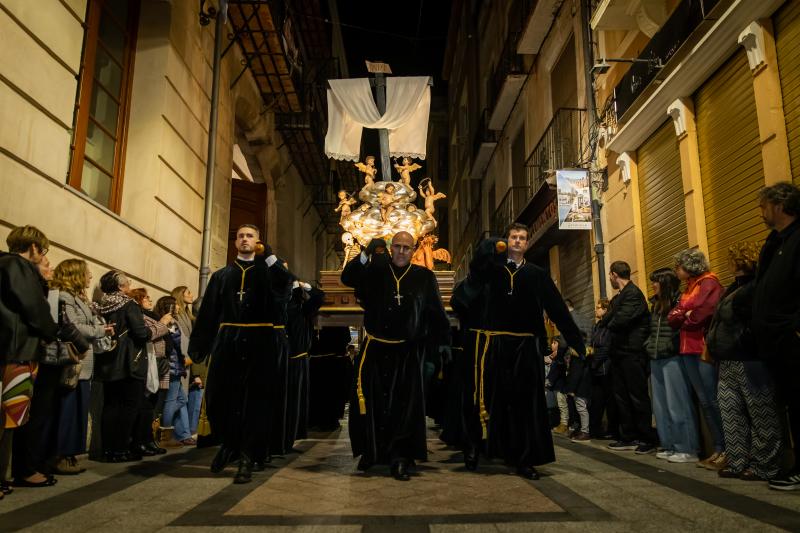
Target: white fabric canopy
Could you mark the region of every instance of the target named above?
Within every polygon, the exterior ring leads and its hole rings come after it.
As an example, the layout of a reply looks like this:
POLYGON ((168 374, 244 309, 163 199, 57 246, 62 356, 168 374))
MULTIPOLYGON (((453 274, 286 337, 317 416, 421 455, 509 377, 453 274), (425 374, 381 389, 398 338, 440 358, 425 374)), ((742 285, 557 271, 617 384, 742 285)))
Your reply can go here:
POLYGON ((331 88, 327 91, 328 109, 328 129, 325 140, 325 152, 328 157, 341 160, 358 161, 363 128, 388 129, 390 156, 395 157, 406 156, 425 160, 430 103, 429 77, 388 77, 386 81, 386 112, 382 117, 374 101, 368 78, 330 80, 331 88))

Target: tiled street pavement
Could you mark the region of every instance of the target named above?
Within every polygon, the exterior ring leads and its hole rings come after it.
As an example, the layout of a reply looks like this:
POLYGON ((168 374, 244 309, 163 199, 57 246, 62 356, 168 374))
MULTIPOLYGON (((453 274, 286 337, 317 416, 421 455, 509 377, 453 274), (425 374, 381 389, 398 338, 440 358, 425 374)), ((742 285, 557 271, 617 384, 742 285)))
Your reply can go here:
POLYGON ((587 445, 556 437, 558 462, 541 468, 542 480, 531 482, 518 478, 502 465, 482 466, 477 473, 465 472, 457 453, 447 449, 431 434, 429 462, 418 467, 416 476, 408 484, 392 480, 382 468, 366 474, 356 472, 345 430, 319 435, 298 444, 303 453, 277 459, 249 485, 231 485, 232 469, 217 477, 207 470, 214 450, 186 450, 130 466, 90 463, 90 471, 78 477, 62 477, 57 486, 46 489, 19 489, 0 503, 0 532, 30 528, 40 531, 196 531, 227 530, 327 532, 441 532, 484 531, 519 532, 543 529, 550 531, 770 531, 782 529, 800 531, 800 494, 769 491, 763 483, 718 479, 716 475, 690 465, 672 465, 649 456, 613 453, 603 448, 604 440, 587 445))

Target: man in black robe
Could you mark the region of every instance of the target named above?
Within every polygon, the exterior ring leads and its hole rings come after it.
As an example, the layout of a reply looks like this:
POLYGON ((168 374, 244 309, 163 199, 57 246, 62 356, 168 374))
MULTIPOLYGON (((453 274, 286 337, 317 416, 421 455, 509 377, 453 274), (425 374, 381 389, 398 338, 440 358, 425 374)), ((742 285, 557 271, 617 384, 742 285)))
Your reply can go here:
POLYGON ((361 456, 358 469, 365 470, 375 463, 390 464, 392 474, 397 480, 409 480, 409 467, 414 459, 427 460, 426 429, 421 366, 425 343, 435 339, 439 346, 449 346, 449 322, 442 303, 434 272, 409 263, 414 244, 413 236, 402 231, 392 238, 391 259, 385 254, 386 244, 382 239, 374 239, 360 256, 353 259, 344 268, 341 278, 344 284, 355 288, 355 294, 364 310, 364 324, 366 335, 361 352, 355 362, 356 377, 351 397, 349 427, 354 456, 361 456))
POLYGON ((481 328, 477 328, 475 344, 472 348, 473 390, 469 428, 469 443, 465 452, 465 466, 472 471, 477 467, 479 452, 485 440, 488 457, 501 457, 509 464, 515 466, 519 475, 529 479, 539 479, 535 467, 555 460, 544 391, 544 355, 548 353, 543 311, 547 313, 571 347, 583 356, 585 349, 581 334, 551 278, 541 267, 526 263, 524 256, 527 246, 528 231, 526 225, 516 224, 509 229, 507 242, 487 238, 480 244, 470 265, 469 281, 478 286, 482 285, 486 288, 481 328))
POLYGON ((293 281, 292 295, 287 308, 287 333, 290 347, 288 365, 286 428, 286 450, 292 450, 295 440, 307 438, 307 432, 309 408, 309 350, 311 346, 313 330, 313 319, 324 302, 324 292, 304 282, 293 281))
POLYGON ((353 362, 347 351, 351 338, 349 327, 330 326, 321 328, 312 341, 310 362, 309 426, 322 431, 333 431, 340 427, 339 421, 343 418, 345 406, 349 398, 353 373, 353 362))
POLYGON ((292 277, 267 244, 263 255, 255 255, 260 230, 250 224, 237 229, 236 246, 238 253, 236 261, 212 275, 190 340, 189 353, 193 361, 208 361, 209 368, 205 392, 205 411, 213 433, 222 445, 211 465, 212 472, 220 472, 235 456, 240 458, 234 483, 250 482, 254 465, 257 470, 266 461, 276 440, 283 442, 282 431, 285 417, 288 344, 285 332, 286 308, 291 293, 292 277))

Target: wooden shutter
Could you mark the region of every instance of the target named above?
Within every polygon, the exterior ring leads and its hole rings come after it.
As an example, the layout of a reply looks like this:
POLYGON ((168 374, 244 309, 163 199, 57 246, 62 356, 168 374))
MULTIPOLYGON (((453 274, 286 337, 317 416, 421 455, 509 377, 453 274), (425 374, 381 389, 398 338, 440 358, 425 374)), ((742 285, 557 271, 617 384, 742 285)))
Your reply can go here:
POLYGON ((639 189, 646 274, 661 268, 672 268, 674 264, 674 255, 688 247, 688 237, 680 156, 673 122, 669 120, 642 144, 637 153, 639 189))
POLYGON ((734 277, 728 264, 727 249, 733 242, 762 240, 767 232, 760 216, 757 194, 764 185, 763 166, 752 78, 744 49, 740 49, 699 89, 695 96, 699 151, 710 263, 725 285, 734 277))
POLYGON ((775 15, 774 19, 778 64, 780 75, 784 109, 784 113, 787 129, 792 173, 794 177, 794 183, 800 185, 800 0, 790 0, 775 15))

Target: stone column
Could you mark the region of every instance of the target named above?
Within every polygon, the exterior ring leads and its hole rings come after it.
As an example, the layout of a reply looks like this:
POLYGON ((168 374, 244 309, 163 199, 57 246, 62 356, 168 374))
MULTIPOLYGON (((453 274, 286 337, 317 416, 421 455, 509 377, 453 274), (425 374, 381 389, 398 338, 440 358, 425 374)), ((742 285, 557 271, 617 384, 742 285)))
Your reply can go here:
POLYGON ((681 170, 685 200, 685 208, 687 224, 688 242, 690 247, 695 247, 708 255, 708 245, 699 155, 698 141, 694 108, 692 98, 678 98, 668 108, 667 113, 672 118, 678 140, 681 164, 681 170))
POLYGON ((773 26, 770 18, 750 23, 739 36, 738 41, 745 49, 752 75, 762 154, 765 181, 767 185, 792 179, 787 133, 785 121, 773 26))

